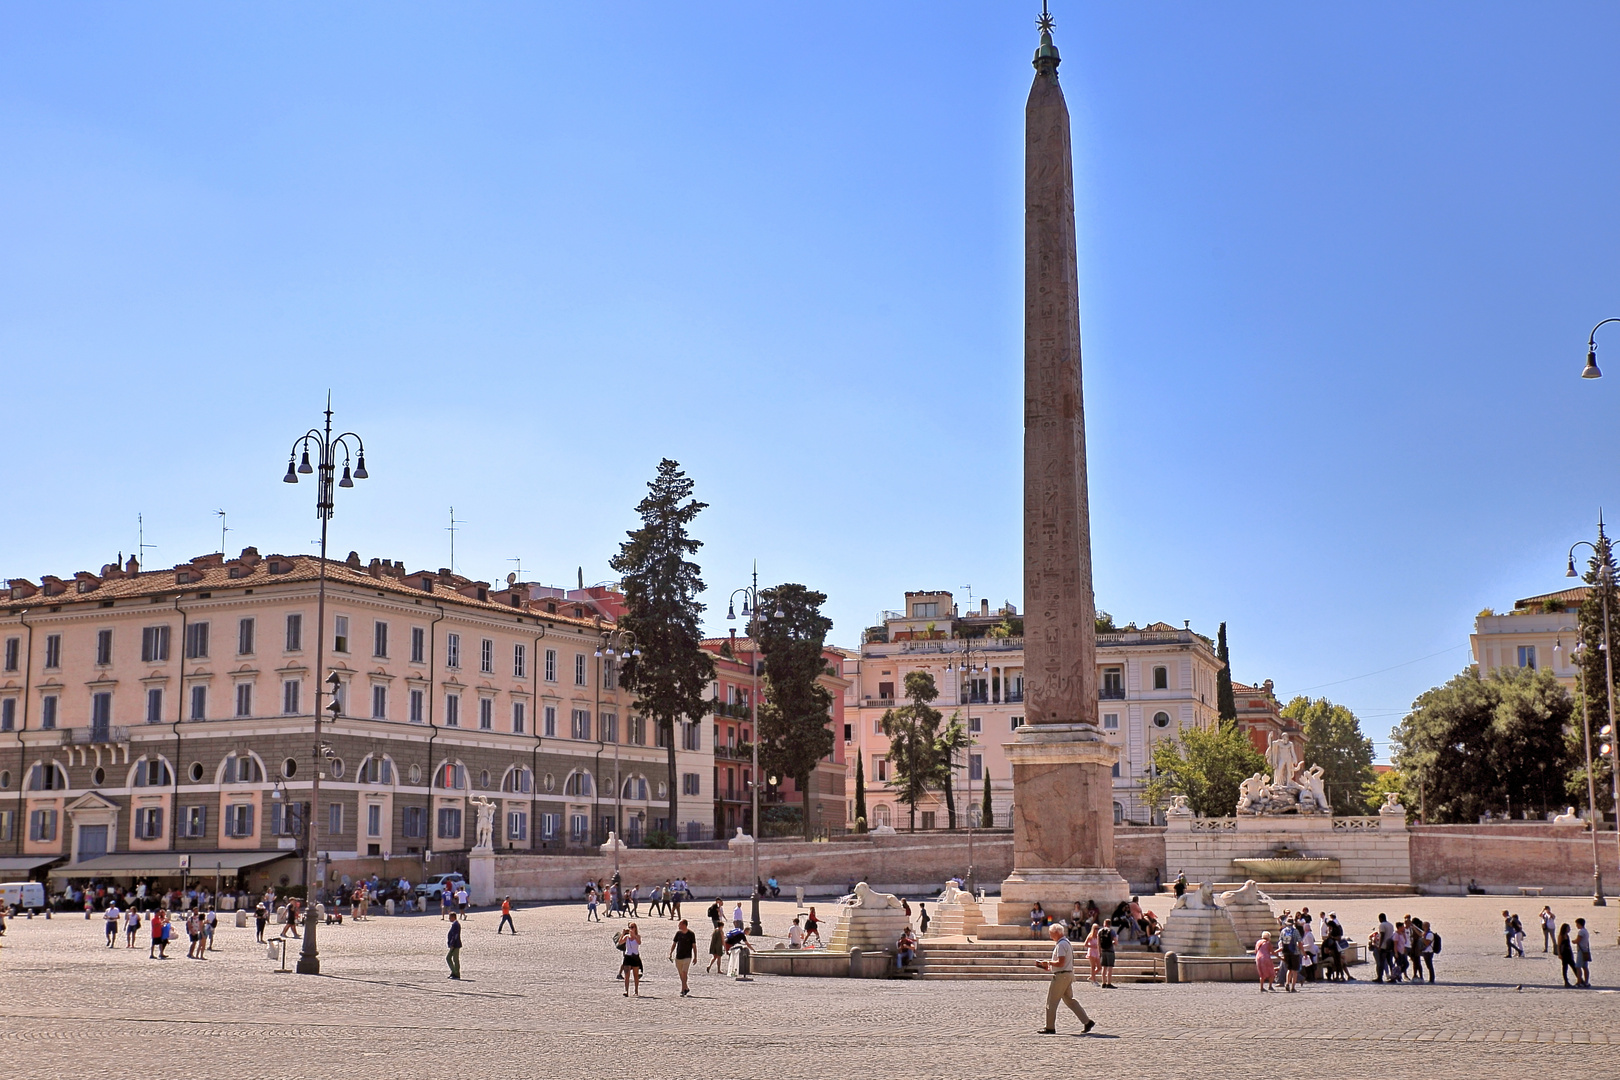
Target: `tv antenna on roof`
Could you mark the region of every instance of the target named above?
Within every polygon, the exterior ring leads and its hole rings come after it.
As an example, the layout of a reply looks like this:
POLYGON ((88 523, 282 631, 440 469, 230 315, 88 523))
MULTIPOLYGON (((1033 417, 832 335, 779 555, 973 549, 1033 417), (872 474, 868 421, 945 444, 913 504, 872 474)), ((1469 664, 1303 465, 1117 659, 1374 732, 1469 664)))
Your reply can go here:
POLYGON ((220 553, 225 555, 226 547, 226 534, 228 530, 226 523, 227 513, 222 509, 218 509, 215 514, 221 519, 221 538, 220 553))
POLYGON ((144 524, 143 515, 138 513, 138 542, 136 552, 137 569, 145 563, 144 552, 147 548, 156 549, 157 545, 149 545, 144 543, 144 524))
POLYGON ((516 569, 515 573, 509 574, 507 580, 509 585, 517 582, 523 580, 522 573, 522 562, 521 557, 515 557, 505 560, 516 563, 516 569))
POLYGON ((457 531, 457 525, 467 523, 455 518, 454 506, 450 506, 450 522, 447 530, 450 534, 450 558, 449 567, 453 573, 455 570, 455 559, 454 555, 455 545, 455 535, 457 531))

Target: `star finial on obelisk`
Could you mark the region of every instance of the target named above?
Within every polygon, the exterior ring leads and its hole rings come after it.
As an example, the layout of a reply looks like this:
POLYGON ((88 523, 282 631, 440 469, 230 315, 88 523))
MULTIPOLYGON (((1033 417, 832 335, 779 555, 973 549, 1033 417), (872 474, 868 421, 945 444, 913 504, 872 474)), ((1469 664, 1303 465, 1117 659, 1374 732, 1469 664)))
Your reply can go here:
POLYGON ((1056 69, 1060 62, 1060 56, 1057 48, 1053 42, 1052 33, 1055 22, 1047 7, 1047 0, 1043 0, 1042 11, 1036 22, 1040 33, 1040 45, 1035 55, 1033 63, 1039 73, 1055 75, 1056 69))

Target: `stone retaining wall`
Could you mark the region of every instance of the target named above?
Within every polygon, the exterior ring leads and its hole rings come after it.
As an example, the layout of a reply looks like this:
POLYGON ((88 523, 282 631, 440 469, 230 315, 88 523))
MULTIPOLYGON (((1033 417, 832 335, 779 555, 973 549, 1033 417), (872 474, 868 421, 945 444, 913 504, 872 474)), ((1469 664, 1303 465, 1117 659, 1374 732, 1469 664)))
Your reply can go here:
POLYGON ((1338 859, 1337 879, 1346 882, 1375 882, 1408 883, 1411 878, 1409 835, 1400 814, 1358 818, 1296 815, 1198 819, 1172 816, 1165 832, 1165 869, 1167 878, 1184 871, 1190 881, 1238 881, 1245 877, 1232 866, 1234 859, 1269 857, 1281 845, 1308 857, 1338 859))
MULTIPOLYGON (((1546 822, 1495 822, 1476 825, 1415 825, 1410 828, 1412 883, 1429 893, 1462 893, 1471 879, 1490 892, 1516 893, 1520 886, 1542 887, 1550 893, 1580 895, 1592 892, 1593 836, 1581 825, 1556 825, 1546 822)), ((1620 886, 1620 864, 1614 832, 1598 834, 1599 863, 1605 874, 1605 888, 1611 891, 1620 886)))

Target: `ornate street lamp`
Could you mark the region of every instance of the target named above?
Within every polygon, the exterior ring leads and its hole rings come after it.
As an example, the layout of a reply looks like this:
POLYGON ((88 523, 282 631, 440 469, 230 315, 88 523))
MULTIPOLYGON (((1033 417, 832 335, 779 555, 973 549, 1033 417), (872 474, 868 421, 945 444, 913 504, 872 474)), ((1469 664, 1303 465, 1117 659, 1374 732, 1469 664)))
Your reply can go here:
MULTIPOLYGON (((601 632, 601 643, 594 653, 597 663, 596 715, 599 734, 605 735, 601 721, 601 691, 606 681, 606 672, 614 665, 616 656, 622 654, 639 657, 642 651, 634 646, 633 635, 629 630, 615 627, 601 632)), ((619 747, 624 729, 617 726, 621 719, 628 725, 628 717, 620 717, 616 715, 616 727, 613 740, 615 805, 615 825, 612 838, 615 876, 619 874, 619 853, 623 830, 622 803, 622 779, 620 773, 619 747)))
POLYGON ((317 654, 315 672, 315 737, 309 811, 304 815, 306 884, 305 911, 305 933, 296 972, 319 975, 320 965, 316 942, 317 926, 315 888, 317 821, 322 759, 333 755, 322 739, 323 711, 329 711, 334 722, 343 711, 337 692, 341 683, 335 671, 327 680, 324 668, 325 607, 328 525, 334 509, 336 458, 339 449, 343 455, 342 474, 335 487, 353 488, 355 479, 368 479, 363 441, 352 431, 333 436, 329 394, 323 427, 311 429, 293 443, 284 483, 297 484, 299 475, 316 474, 317 514, 321 526, 317 604, 317 654), (323 709, 326 682, 332 685, 332 702, 323 709), (313 467, 309 455, 313 447, 317 460, 313 467))
MULTIPOLYGON (((751 925, 748 933, 755 936, 763 934, 760 919, 758 884, 760 880, 759 865, 760 820, 759 789, 760 774, 758 712, 759 693, 758 684, 758 636, 749 630, 751 689, 750 700, 752 760, 750 782, 752 805, 752 834, 754 842, 752 860, 752 880, 749 887, 751 899, 751 925)), ((767 621, 770 616, 759 608, 757 564, 752 575, 752 584, 733 591, 728 601, 728 620, 735 621, 737 615, 734 602, 739 592, 743 597, 741 615, 746 620, 767 621)), ((785 617, 779 607, 773 614, 778 619, 785 617)))
MULTIPOLYGON (((1593 836, 1593 850, 1594 906, 1606 906, 1599 858, 1597 831, 1598 824, 1595 800, 1595 786, 1592 773, 1593 766, 1590 721, 1587 715, 1584 670, 1582 666, 1583 717, 1586 761, 1589 792, 1589 814, 1593 836)), ((1598 566, 1597 586, 1600 590, 1603 621, 1603 637, 1599 647, 1604 663, 1607 693, 1607 710, 1611 729, 1615 718, 1613 667, 1609 638, 1609 613, 1607 600, 1609 589, 1614 585, 1607 558, 1597 558, 1598 566)), ((1573 551, 1583 545, 1592 548, 1595 557, 1603 554, 1596 545, 1586 541, 1578 541, 1569 549, 1566 576, 1577 577, 1573 559, 1573 551)), ((1600 518, 1599 527, 1600 540, 1606 542, 1603 523, 1600 518)), ((1575 654, 1578 660, 1582 657, 1583 647, 1577 644, 1575 654)))

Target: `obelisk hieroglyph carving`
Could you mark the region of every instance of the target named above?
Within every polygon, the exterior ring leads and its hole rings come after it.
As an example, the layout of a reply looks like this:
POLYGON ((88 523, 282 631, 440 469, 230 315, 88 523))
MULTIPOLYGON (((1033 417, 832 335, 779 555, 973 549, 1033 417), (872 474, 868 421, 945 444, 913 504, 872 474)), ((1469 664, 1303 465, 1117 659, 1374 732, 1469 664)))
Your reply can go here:
POLYGON ((1101 905, 1125 898, 1129 888, 1113 867, 1112 767, 1118 754, 1097 728, 1098 687, 1082 390, 1070 118, 1058 79, 1059 54, 1052 38, 1053 23, 1043 4, 1035 77, 1026 106, 1026 227, 1024 568, 1026 722, 1007 749, 1014 781, 1014 872, 1004 883, 998 921, 1007 925, 1025 920, 1025 907, 1037 899, 1050 910, 1065 910, 1077 899, 1096 899, 1101 905))

